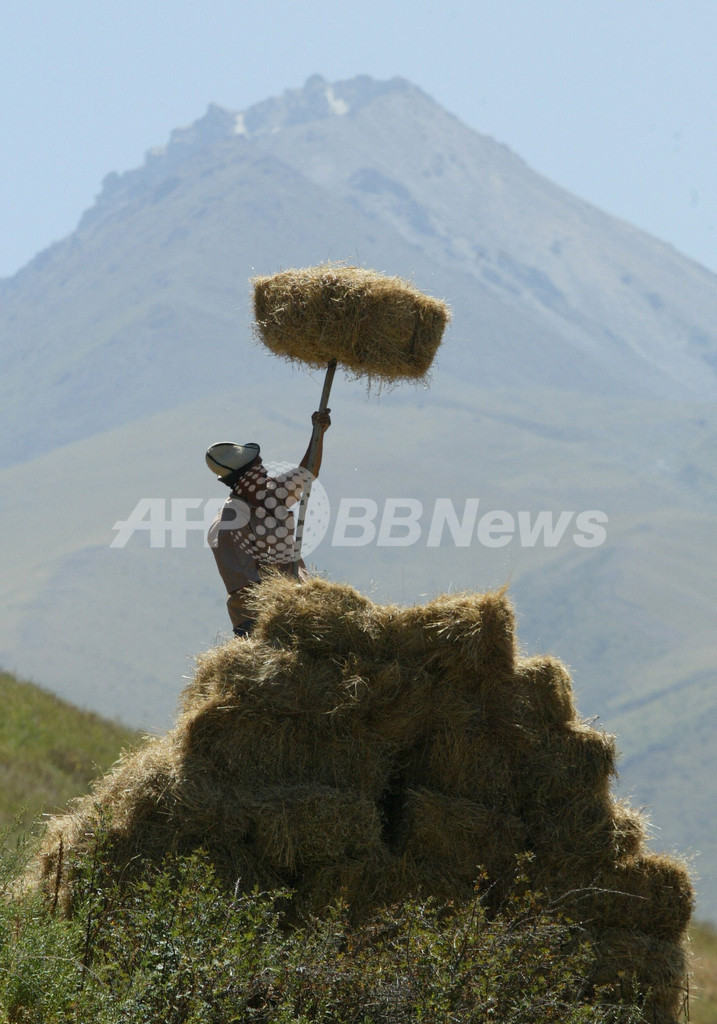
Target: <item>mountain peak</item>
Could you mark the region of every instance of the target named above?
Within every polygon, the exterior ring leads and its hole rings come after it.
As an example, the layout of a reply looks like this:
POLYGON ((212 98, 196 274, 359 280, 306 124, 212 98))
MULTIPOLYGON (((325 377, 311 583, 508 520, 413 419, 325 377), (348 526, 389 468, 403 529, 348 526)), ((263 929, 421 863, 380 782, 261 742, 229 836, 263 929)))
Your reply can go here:
POLYGON ((413 92, 421 95, 421 90, 399 76, 386 81, 378 81, 367 75, 360 75, 345 81, 329 83, 319 74, 314 74, 307 79, 303 87, 285 90, 280 96, 270 97, 239 112, 228 110, 215 103, 210 103, 205 114, 189 125, 172 131, 168 145, 152 148, 147 155, 147 162, 180 149, 184 152, 238 135, 251 137, 275 133, 284 128, 354 112, 378 98, 395 92, 413 92))
POLYGON ((122 173, 112 172, 106 176, 94 206, 83 215, 80 228, 93 222, 118 199, 153 188, 197 153, 219 143, 241 137, 250 138, 270 135, 290 127, 347 115, 390 93, 407 92, 424 95, 419 88, 399 76, 380 82, 365 74, 345 81, 329 83, 320 74, 312 74, 302 88, 286 89, 282 95, 266 99, 239 112, 226 109, 215 103, 210 103, 204 115, 188 125, 172 130, 168 143, 154 147, 147 151, 143 166, 122 173))
POLYGON ((246 133, 250 135, 266 134, 291 126, 336 116, 342 116, 359 109, 378 97, 394 91, 418 90, 405 79, 395 78, 385 81, 377 81, 366 75, 361 75, 343 82, 329 83, 318 73, 309 77, 302 88, 286 90, 281 96, 268 99, 251 107, 241 115, 246 133))
POLYGON ((161 147, 149 152, 165 153, 168 148, 185 145, 194 146, 198 143, 209 144, 237 133, 236 128, 237 115, 215 103, 210 103, 205 114, 200 118, 188 126, 173 130, 167 147, 161 147))

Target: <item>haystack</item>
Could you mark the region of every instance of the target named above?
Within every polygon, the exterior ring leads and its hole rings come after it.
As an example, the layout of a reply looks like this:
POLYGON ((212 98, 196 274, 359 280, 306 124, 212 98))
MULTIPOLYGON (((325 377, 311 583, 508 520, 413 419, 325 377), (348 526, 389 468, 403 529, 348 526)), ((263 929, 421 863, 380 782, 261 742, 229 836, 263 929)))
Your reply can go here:
POLYGON ((255 324, 258 337, 274 354, 319 368, 334 360, 350 373, 389 382, 405 378, 423 378, 428 371, 449 319, 448 307, 440 300, 430 297, 399 277, 384 275, 368 269, 337 264, 325 264, 253 279, 255 324))
POLYGON ((681 862, 647 850, 643 819, 610 793, 616 762, 615 739, 583 722, 575 710, 569 674, 556 658, 518 658, 512 607, 505 593, 446 595, 418 608, 379 606, 349 587, 315 579, 300 585, 284 576, 265 581, 256 591, 257 624, 253 636, 215 648, 201 657, 195 677, 183 694, 175 729, 123 758, 69 814, 51 820, 38 861, 36 879, 54 898, 58 884, 67 906, 72 902, 72 854, 88 849, 102 820, 108 830, 112 861, 123 878, 170 853, 205 847, 228 886, 291 886, 300 910, 318 911, 341 893, 358 919, 390 900, 423 893, 457 900, 471 898, 481 868, 486 872, 490 899, 498 901, 509 891, 518 855, 528 853, 532 883, 593 942, 598 956, 594 982, 648 995, 646 1021, 676 1021, 685 988, 685 934, 694 901, 690 877, 681 862))

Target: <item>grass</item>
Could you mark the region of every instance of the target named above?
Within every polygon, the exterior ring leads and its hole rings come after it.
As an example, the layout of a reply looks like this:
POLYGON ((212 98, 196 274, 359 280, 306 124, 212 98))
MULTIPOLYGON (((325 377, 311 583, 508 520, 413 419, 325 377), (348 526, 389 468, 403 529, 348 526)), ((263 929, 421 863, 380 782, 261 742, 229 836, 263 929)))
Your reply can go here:
POLYGON ((31 683, 20 681, 10 674, 0 671, 0 827, 18 820, 27 826, 44 812, 54 812, 64 807, 70 798, 86 793, 89 782, 115 761, 121 749, 137 742, 139 734, 119 724, 108 722, 97 715, 77 708, 31 683))
POLYGON ((693 965, 690 987, 690 1018, 693 1024, 717 1024, 717 930, 713 924, 705 922, 696 922, 690 931, 693 965))

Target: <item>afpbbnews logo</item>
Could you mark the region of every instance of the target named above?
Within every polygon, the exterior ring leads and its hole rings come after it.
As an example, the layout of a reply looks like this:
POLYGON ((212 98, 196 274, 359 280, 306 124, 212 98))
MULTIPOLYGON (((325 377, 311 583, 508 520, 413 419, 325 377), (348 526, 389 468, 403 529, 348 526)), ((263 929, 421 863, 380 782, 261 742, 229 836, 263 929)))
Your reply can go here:
MULTIPOLYGON (((480 498, 468 498, 461 504, 450 498, 437 498, 429 507, 417 498, 386 498, 382 504, 371 498, 345 497, 340 499, 333 516, 329 499, 319 480, 314 479, 302 541, 302 554, 309 555, 327 538, 331 547, 408 547, 421 543, 430 549, 441 546, 499 548, 514 544, 524 548, 554 548, 563 543, 571 543, 580 548, 598 548, 606 542, 608 515, 599 510, 482 510, 480 498)), ((148 539, 150 547, 186 547, 189 534, 202 534, 205 547, 209 545, 206 535, 224 503, 218 499, 186 498, 141 498, 127 518, 114 523, 115 536, 110 547, 123 548, 138 534, 148 539)), ((220 525, 219 529, 246 529, 249 517, 238 514, 233 521, 220 525)))
POLYGON ((408 546, 423 542, 428 548, 451 544, 457 547, 469 547, 475 543, 488 548, 500 548, 517 541, 521 547, 555 547, 568 536, 576 546, 587 548, 601 546, 606 540, 607 515, 599 510, 573 511, 521 511, 491 510, 479 515, 480 498, 468 498, 461 509, 457 510, 451 498, 437 498, 428 515, 421 500, 413 498, 387 498, 379 515, 379 504, 371 499, 343 498, 340 502, 333 531, 332 546, 363 546, 374 543, 378 546, 408 546))

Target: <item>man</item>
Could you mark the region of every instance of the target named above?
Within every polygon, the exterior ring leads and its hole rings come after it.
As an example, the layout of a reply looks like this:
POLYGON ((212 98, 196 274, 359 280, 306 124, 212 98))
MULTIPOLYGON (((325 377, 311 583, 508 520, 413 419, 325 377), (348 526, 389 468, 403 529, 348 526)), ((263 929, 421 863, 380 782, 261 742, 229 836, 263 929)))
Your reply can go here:
MULTIPOLYGON (((298 468, 271 477, 262 463, 259 445, 253 442, 241 445, 225 441, 210 446, 205 457, 208 466, 232 492, 210 528, 208 539, 228 593, 227 606, 234 633, 238 637, 248 636, 255 622, 247 605, 248 592, 262 577, 267 568, 273 568, 288 574, 293 573, 294 517, 291 508, 300 498, 309 476, 308 465, 311 442, 298 468)), ((318 475, 323 451, 323 435, 330 425, 330 409, 312 414, 312 425, 320 427, 313 474, 318 475)), ((301 559, 298 565, 299 579, 307 579, 308 573, 301 559)))

